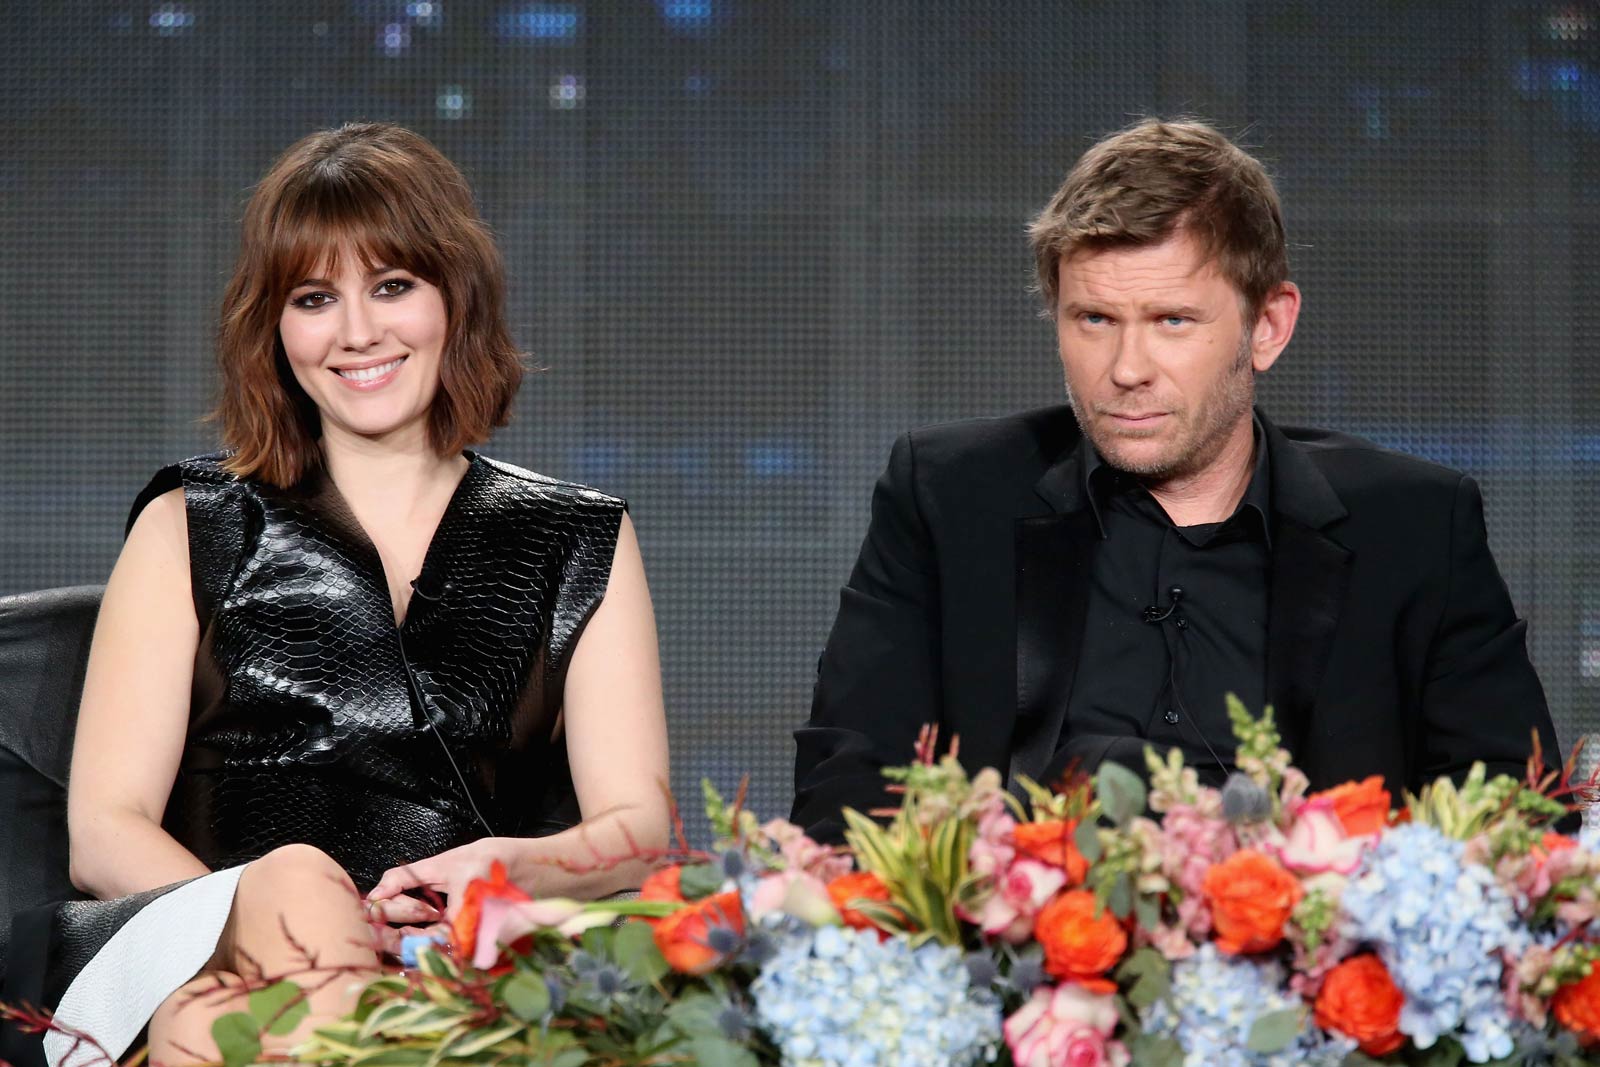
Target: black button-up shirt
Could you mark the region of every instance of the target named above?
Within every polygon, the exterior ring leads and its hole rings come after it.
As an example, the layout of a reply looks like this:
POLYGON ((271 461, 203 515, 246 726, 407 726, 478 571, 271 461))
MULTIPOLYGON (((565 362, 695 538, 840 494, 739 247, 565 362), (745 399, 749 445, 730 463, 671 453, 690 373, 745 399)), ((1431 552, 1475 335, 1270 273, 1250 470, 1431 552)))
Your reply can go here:
POLYGON ((1224 522, 1178 528, 1136 477, 1107 466, 1086 439, 1079 450, 1083 484, 1102 536, 1091 567, 1082 645, 1061 741, 1079 733, 1146 738, 1160 749, 1177 745, 1206 781, 1218 781, 1232 768, 1235 747, 1224 696, 1235 692, 1255 714, 1264 704, 1270 539, 1269 460, 1265 436, 1258 421, 1255 426, 1255 462, 1251 480, 1236 511, 1224 522), (1175 586, 1182 591, 1175 604, 1169 591, 1175 586))

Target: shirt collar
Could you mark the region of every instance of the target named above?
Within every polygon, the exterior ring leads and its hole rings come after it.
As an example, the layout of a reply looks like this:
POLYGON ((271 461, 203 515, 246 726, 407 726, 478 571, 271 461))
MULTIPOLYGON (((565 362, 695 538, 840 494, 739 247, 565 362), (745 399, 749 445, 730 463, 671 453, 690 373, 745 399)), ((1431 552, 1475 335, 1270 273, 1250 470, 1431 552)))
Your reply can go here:
MULTIPOLYGON (((1255 458, 1251 478, 1234 516, 1240 515, 1250 508, 1256 513, 1262 538, 1269 551, 1271 547, 1270 464, 1268 437, 1264 430, 1259 415, 1252 413, 1252 424, 1255 458)), ((1133 477, 1108 465, 1085 436, 1081 440, 1077 453, 1081 472, 1081 483, 1103 540, 1107 535, 1102 509, 1103 498, 1124 485, 1136 484, 1133 477)))

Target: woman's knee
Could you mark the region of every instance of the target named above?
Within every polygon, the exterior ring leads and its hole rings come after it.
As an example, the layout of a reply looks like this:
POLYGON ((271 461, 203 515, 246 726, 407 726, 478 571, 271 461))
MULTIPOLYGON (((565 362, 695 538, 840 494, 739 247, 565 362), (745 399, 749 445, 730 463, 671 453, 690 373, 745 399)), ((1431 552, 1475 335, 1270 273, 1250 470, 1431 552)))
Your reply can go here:
POLYGON ((303 844, 291 844, 277 849, 250 863, 241 874, 237 894, 238 902, 263 901, 276 908, 301 904, 318 906, 338 898, 356 904, 360 898, 350 877, 336 861, 314 846, 303 844))

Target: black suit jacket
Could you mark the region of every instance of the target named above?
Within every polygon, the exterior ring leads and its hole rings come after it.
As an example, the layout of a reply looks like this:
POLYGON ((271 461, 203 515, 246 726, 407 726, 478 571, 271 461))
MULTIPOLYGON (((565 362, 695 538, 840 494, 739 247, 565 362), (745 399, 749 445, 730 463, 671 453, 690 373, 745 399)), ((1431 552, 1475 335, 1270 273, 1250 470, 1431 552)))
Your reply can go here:
MULTIPOLYGON (((962 764, 1045 776, 1071 756, 1090 769, 1108 757, 1143 771, 1142 739, 1070 736, 1056 747, 1077 670, 1116 670, 1118 665, 1077 663, 1097 530, 1071 459, 1082 438, 1068 407, 1054 407, 1020 415, 950 424, 911 432, 898 439, 874 495, 870 525, 821 661, 810 722, 798 731, 794 820, 825 840, 839 838, 841 809, 892 806, 880 769, 909 762, 920 725, 936 722, 945 741, 958 737, 962 764)), ((1487 545, 1480 492, 1471 477, 1334 432, 1276 427, 1262 415, 1271 461, 1272 538, 1266 685, 1285 743, 1316 789, 1379 773, 1393 794, 1482 760, 1495 772, 1521 773, 1537 729, 1549 764, 1560 757, 1541 685, 1526 655, 1525 634, 1487 545)))

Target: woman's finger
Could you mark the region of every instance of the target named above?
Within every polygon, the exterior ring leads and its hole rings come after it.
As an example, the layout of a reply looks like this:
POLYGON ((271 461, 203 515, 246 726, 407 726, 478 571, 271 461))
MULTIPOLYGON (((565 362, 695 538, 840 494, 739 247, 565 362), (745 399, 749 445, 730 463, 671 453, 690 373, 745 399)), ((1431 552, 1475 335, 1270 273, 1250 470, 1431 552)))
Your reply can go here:
POLYGON ((401 894, 392 897, 371 901, 368 911, 374 920, 389 924, 403 924, 430 923, 438 920, 442 914, 442 910, 422 898, 401 894))

